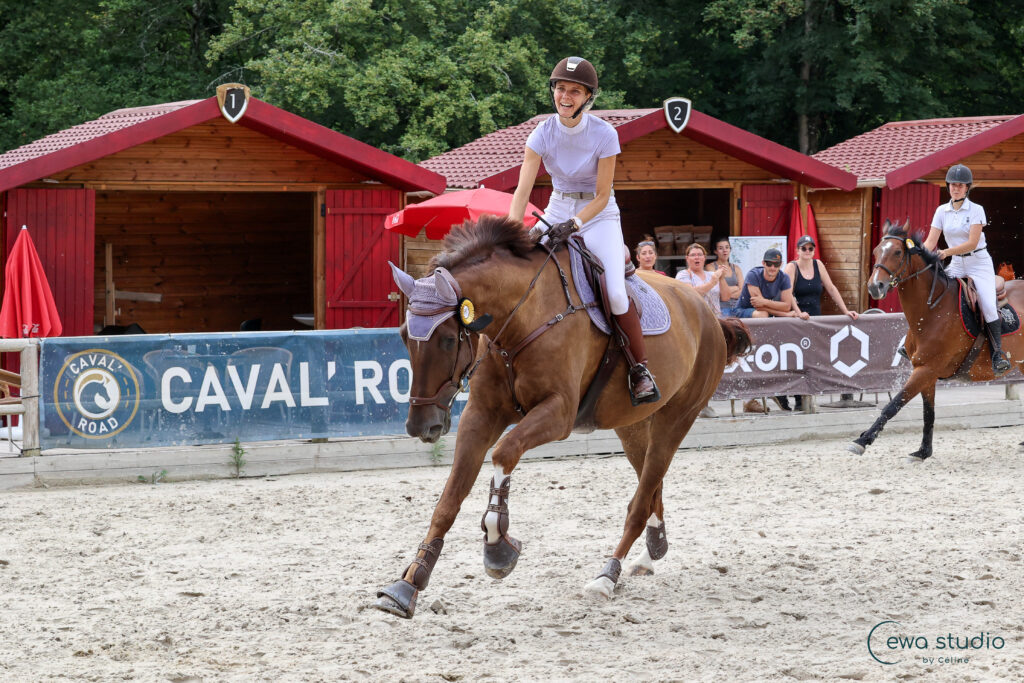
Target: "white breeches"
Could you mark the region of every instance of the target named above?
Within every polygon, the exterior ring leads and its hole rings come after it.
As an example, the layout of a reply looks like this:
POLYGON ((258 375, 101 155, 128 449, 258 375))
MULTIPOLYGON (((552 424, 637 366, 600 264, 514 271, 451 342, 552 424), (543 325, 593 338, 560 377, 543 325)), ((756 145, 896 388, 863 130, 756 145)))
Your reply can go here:
POLYGON ((989 254, 986 250, 966 256, 953 256, 950 264, 946 269, 946 273, 952 277, 963 277, 968 276, 974 280, 982 313, 986 323, 998 320, 995 284, 995 276, 993 262, 989 254))
MULTIPOLYGON (((620 220, 620 212, 613 196, 605 208, 598 215, 583 226, 581 232, 585 244, 601 261, 604 266, 610 306, 614 315, 620 315, 627 312, 629 304, 625 283, 625 254, 629 254, 624 244, 620 220)), ((544 219, 553 225, 570 219, 585 207, 591 200, 559 199, 551 198, 544 214, 544 219)))

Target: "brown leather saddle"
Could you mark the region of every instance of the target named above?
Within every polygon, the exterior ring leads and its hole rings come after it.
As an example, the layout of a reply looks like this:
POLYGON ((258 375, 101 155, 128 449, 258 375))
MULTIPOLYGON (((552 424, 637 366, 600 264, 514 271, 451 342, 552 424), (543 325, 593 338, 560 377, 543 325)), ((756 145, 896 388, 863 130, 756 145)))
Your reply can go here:
MULTIPOLYGON (((976 286, 972 278, 968 277, 958 278, 960 283, 962 295, 966 302, 967 308, 980 320, 982 316, 976 286)), ((1005 289, 1005 281, 1003 277, 996 275, 995 280, 997 299, 997 307, 1005 306, 1008 302, 1005 289)))

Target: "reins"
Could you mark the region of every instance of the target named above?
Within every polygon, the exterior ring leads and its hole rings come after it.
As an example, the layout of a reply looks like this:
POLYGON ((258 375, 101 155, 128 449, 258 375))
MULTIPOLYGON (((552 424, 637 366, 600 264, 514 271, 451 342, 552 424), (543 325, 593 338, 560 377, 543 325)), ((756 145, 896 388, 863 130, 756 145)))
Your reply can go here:
MULTIPOLYGON (((900 262, 900 266, 895 273, 882 263, 876 263, 873 269, 880 269, 886 272, 890 277, 889 285, 894 289, 900 284, 911 280, 930 270, 935 270, 926 303, 930 309, 934 309, 939 303, 949 289, 949 281, 945 280, 945 285, 938 297, 933 300, 936 286, 940 278, 939 271, 941 264, 937 260, 929 264, 905 277, 900 277, 899 274, 909 267, 912 250, 908 249, 903 252, 903 257, 900 262)), ((882 238, 902 241, 904 238, 893 235, 887 235, 882 238)), ((914 248, 920 250, 916 245, 914 248)))

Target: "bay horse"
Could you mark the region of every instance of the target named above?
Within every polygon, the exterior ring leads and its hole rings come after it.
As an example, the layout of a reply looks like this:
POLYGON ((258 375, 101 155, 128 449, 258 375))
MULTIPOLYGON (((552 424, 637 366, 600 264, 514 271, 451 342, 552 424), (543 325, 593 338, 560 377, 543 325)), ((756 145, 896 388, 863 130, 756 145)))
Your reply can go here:
MULTIPOLYGON (((895 287, 908 324, 905 348, 913 367, 911 374, 900 392, 894 396, 871 427, 860 435, 847 449, 854 454, 863 454, 867 446, 872 444, 887 422, 908 402, 918 394, 922 395, 924 424, 921 448, 908 456, 914 461, 923 461, 933 454, 932 442, 935 414, 934 405, 937 380, 949 378, 958 372, 975 341, 964 329, 960 314, 959 289, 956 280, 946 275, 938 253, 923 248, 923 234, 910 234, 909 224, 902 226, 887 221, 883 227, 883 236, 873 251, 875 264, 867 286, 870 296, 876 300, 884 297, 895 287)), ((995 378, 991 365, 991 346, 987 342, 967 374, 970 381, 988 381, 995 378)), ((1003 338, 1003 349, 1008 352, 1014 367, 1024 365, 1024 338, 1019 331, 1003 338)), ((1009 304, 1017 311, 1024 311, 1024 282, 1016 280, 1005 283, 1009 304)), ((986 334, 982 328, 978 335, 986 334)))
MULTIPOLYGON (((489 448, 494 472, 483 521, 485 570, 493 578, 504 578, 516 566, 523 544, 508 534, 510 477, 525 451, 568 436, 573 431, 581 399, 602 362, 610 338, 592 324, 573 287, 568 251, 534 246, 521 223, 489 215, 452 229, 432 263, 433 275, 417 280, 391 265, 397 283, 409 299, 409 314, 400 331, 409 353, 412 368, 407 433, 429 443, 436 442, 450 427, 451 405, 464 379, 471 374, 469 399, 459 421, 452 468, 422 544, 399 580, 377 592, 375 607, 408 619, 413 616, 419 591, 425 589, 448 532, 479 473, 489 448)), ((625 366, 616 352, 614 372, 595 406, 595 427, 615 430, 639 481, 628 507, 623 534, 601 574, 586 587, 587 592, 609 599, 621 572, 621 562, 647 525, 647 548, 632 570, 637 574, 652 573, 653 563, 667 552, 661 484, 676 450, 718 385, 727 364, 750 349, 749 331, 739 319, 719 320, 695 289, 659 273, 640 276, 666 301, 672 321, 667 333, 646 337, 649 365, 662 392, 659 402, 631 406, 625 366)))

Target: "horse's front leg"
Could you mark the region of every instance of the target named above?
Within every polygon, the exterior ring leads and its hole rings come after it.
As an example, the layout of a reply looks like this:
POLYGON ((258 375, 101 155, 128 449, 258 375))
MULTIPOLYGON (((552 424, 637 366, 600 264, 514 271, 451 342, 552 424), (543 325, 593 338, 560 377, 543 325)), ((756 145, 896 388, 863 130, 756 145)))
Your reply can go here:
POLYGON ((923 461, 932 455, 932 447, 935 416, 935 406, 934 406, 936 387, 934 383, 924 388, 921 393, 923 405, 923 418, 924 422, 922 442, 920 449, 910 455, 909 457, 919 462, 923 461))
POLYGON ((934 391, 937 378, 933 371, 922 366, 914 369, 901 391, 886 405, 881 414, 869 429, 862 433, 848 448, 850 452, 859 455, 864 453, 867 446, 872 444, 889 420, 896 415, 903 406, 918 394, 930 388, 932 398, 931 409, 926 406, 925 413, 927 438, 930 445, 930 427, 927 423, 930 409, 933 424, 934 418, 934 391))
POLYGON ((568 406, 570 402, 563 395, 552 395, 532 408, 514 429, 503 437, 492 453, 494 472, 490 485, 489 501, 481 522, 484 533, 484 567, 489 576, 500 579, 508 575, 515 567, 522 550, 522 543, 508 534, 509 512, 510 475, 526 451, 537 446, 566 437, 571 433, 572 419, 568 406))
POLYGON ((506 425, 495 418, 496 412, 489 407, 477 409, 471 399, 459 422, 453 465, 441 496, 434 510, 427 536, 419 546, 416 556, 399 580, 377 592, 378 601, 373 606, 404 618, 413 618, 419 591, 426 588, 435 564, 444 545, 444 537, 455 521, 461 505, 479 474, 487 450, 497 439, 506 425))

